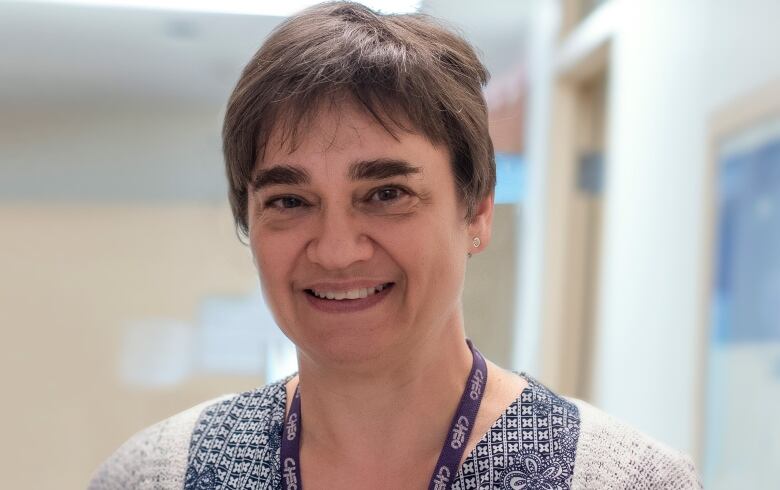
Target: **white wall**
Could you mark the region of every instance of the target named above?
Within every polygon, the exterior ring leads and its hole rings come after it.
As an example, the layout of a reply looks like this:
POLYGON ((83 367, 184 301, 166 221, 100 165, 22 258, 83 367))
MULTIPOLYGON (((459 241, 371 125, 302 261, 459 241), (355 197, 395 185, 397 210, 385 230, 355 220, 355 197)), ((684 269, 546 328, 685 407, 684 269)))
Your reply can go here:
POLYGON ((780 28, 780 2, 773 0, 642 0, 625 2, 613 44, 609 117, 610 121, 601 300, 594 403, 669 444, 687 452, 695 451, 696 402, 700 372, 699 343, 702 318, 701 299, 706 287, 701 282, 701 256, 705 250, 705 191, 707 183, 708 125, 712 114, 730 101, 780 77, 780 28))
POLYGON ((551 108, 551 95, 554 59, 552 55, 559 25, 560 7, 554 2, 537 0, 533 2, 534 19, 531 29, 528 52, 529 90, 526 114, 528 123, 525 127, 527 174, 527 194, 521 220, 517 227, 519 244, 516 274, 518 278, 515 294, 515 316, 516 328, 512 340, 512 369, 539 374, 539 357, 542 317, 545 248, 547 170, 546 162, 549 157, 549 143, 548 138, 551 108))

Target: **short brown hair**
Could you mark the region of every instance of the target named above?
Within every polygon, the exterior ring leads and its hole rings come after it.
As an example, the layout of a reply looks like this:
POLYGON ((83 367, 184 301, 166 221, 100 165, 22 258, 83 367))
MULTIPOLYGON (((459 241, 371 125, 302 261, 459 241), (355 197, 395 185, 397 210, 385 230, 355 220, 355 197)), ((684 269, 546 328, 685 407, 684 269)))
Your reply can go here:
POLYGON ((248 187, 257 162, 262 158, 272 130, 281 124, 283 141, 295 146, 297 137, 324 102, 337 102, 340 97, 348 97, 362 107, 393 135, 395 129, 420 132, 435 144, 444 144, 450 151, 456 186, 467 209, 466 219, 471 220, 477 203, 492 193, 495 185, 495 156, 488 130, 487 108, 482 91, 489 75, 473 49, 466 41, 434 19, 423 14, 383 15, 354 2, 326 2, 307 9, 287 19, 274 30, 244 69, 228 102, 223 129, 223 148, 229 187, 229 198, 238 231, 246 236, 248 232, 248 187))

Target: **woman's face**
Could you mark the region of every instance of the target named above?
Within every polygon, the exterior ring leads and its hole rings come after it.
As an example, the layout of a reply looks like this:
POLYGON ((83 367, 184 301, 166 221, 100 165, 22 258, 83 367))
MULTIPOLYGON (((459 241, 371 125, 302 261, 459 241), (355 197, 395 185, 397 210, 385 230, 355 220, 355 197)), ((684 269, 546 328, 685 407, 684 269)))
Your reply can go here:
POLYGON ((323 110, 301 136, 298 147, 290 152, 273 133, 262 161, 258 162, 250 186, 248 214, 250 244, 258 269, 265 298, 280 327, 305 356, 317 362, 343 362, 372 360, 382 355, 440 341, 443 335, 461 335, 461 296, 467 252, 474 252, 472 238, 479 235, 483 249, 489 239, 492 199, 483 201, 473 222, 465 223, 465 207, 458 198, 447 149, 430 143, 423 135, 398 132, 397 140, 368 115, 348 105, 337 113, 323 110))

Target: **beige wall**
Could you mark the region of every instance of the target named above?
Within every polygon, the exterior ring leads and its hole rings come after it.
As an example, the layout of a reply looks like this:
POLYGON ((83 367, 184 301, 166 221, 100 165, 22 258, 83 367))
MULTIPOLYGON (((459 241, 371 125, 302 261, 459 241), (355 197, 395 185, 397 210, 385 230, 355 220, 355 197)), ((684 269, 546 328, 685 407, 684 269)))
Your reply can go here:
POLYGON ((501 366, 510 367, 511 360, 512 334, 514 326, 514 304, 516 281, 515 273, 518 253, 516 236, 519 208, 514 205, 497 205, 494 217, 492 242, 484 253, 473 256, 468 265, 464 293, 464 312, 467 335, 471 337, 484 355, 501 366))
POLYGON ((245 294, 256 281, 247 252, 235 239, 226 207, 188 205, 163 207, 52 205, 0 206, 3 250, 0 262, 4 280, 0 284, 0 312, 4 338, 0 352, 5 398, 3 420, 14 422, 5 427, 0 460, 15 463, 4 472, 3 488, 84 488, 91 469, 119 443, 141 427, 217 394, 248 388, 256 384, 254 379, 191 379, 185 384, 171 389, 145 390, 129 388, 118 381, 118 354, 124 321, 152 316, 192 321, 198 301, 208 294, 245 294))
MULTIPOLYGON (((255 288, 257 281, 247 249, 236 240, 228 207, 208 204, 152 205, 7 204, 0 207, 2 250, 0 257, 0 322, 3 338, 0 350, 2 385, 4 389, 3 418, 6 422, 0 459, 9 464, 3 473, 3 488, 67 489, 84 487, 92 470, 128 436, 145 426, 209 398, 259 385, 259 377, 193 375, 182 383, 165 388, 132 388, 120 380, 118 364, 123 330, 129 320, 160 317, 194 323, 199 301, 211 295, 245 296, 255 288)), ((471 260, 465 297, 468 331, 486 355, 499 362, 506 362, 511 311, 512 263, 512 207, 497 210, 495 239, 488 252, 471 260)))

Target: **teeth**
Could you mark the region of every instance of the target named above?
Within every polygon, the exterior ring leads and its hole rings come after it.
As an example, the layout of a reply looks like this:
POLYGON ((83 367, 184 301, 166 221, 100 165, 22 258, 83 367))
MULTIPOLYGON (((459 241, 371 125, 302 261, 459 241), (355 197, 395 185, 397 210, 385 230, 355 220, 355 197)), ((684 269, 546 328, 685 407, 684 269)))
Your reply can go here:
POLYGON ((315 296, 324 299, 337 300, 365 298, 381 291, 387 287, 384 283, 377 286, 368 288, 361 288, 344 291, 318 291, 312 290, 315 296))

